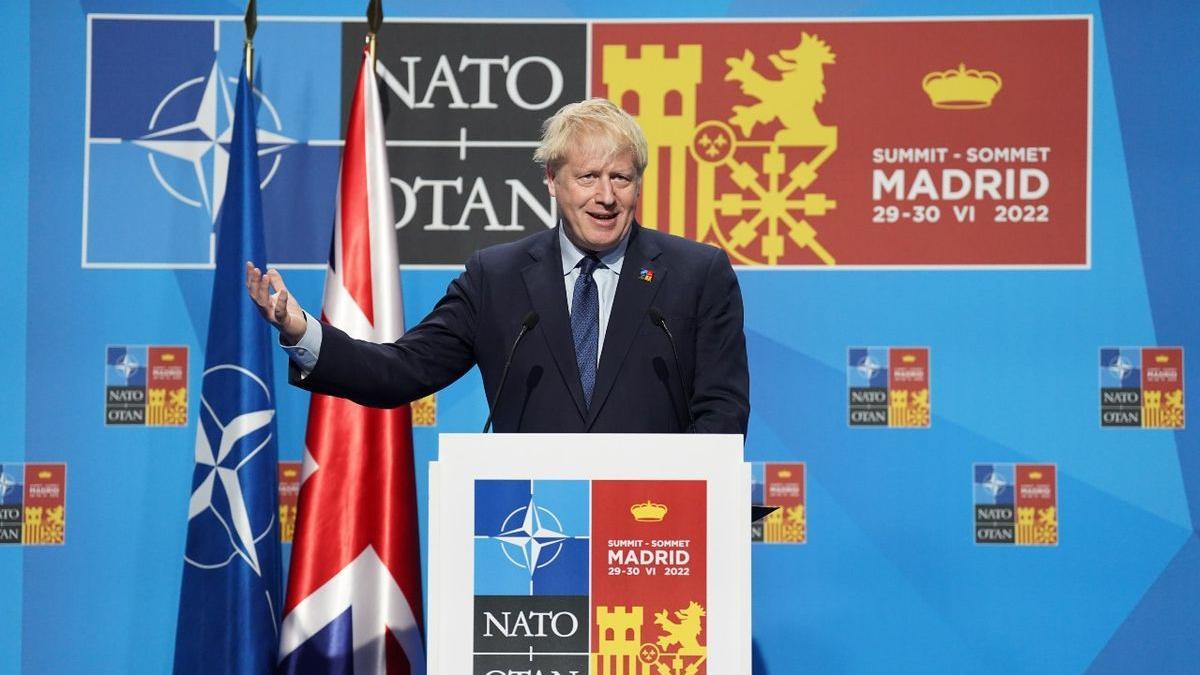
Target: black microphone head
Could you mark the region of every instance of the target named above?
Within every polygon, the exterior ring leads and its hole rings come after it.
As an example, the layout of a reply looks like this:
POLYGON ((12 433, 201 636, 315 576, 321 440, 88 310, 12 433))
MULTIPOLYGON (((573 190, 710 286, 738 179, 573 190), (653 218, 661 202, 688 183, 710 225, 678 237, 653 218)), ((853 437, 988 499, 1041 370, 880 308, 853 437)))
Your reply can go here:
POLYGON ((524 317, 522 321, 522 326, 525 331, 532 330, 538 323, 540 319, 540 315, 535 311, 531 310, 524 317))
POLYGON ((665 319, 661 311, 656 306, 651 306, 647 311, 650 318, 653 323, 660 326, 665 325, 665 319))

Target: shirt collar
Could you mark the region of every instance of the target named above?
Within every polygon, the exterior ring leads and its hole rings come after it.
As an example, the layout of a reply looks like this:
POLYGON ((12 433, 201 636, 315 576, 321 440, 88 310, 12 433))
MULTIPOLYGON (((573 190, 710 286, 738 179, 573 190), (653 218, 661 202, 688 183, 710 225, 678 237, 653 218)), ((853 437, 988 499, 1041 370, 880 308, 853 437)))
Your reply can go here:
MULTIPOLYGON (((565 225, 559 222, 558 229, 563 275, 567 275, 578 266, 580 260, 588 254, 577 247, 565 234, 565 225)), ((614 247, 602 252, 597 255, 605 267, 620 276, 623 261, 632 227, 631 227, 614 247)))

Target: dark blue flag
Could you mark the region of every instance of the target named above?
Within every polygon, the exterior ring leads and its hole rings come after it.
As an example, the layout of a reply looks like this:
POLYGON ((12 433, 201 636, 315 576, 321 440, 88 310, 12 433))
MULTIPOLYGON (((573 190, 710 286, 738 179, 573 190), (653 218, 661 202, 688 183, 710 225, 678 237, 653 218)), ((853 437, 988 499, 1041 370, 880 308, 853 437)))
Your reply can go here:
POLYGON ((195 464, 188 514, 188 531, 176 634, 175 673, 266 673, 272 671, 276 658, 281 591, 275 419, 270 328, 259 316, 244 288, 244 263, 249 260, 264 270, 266 262, 259 177, 256 114, 253 96, 243 68, 238 84, 226 192, 217 228, 215 272, 195 450, 195 464))

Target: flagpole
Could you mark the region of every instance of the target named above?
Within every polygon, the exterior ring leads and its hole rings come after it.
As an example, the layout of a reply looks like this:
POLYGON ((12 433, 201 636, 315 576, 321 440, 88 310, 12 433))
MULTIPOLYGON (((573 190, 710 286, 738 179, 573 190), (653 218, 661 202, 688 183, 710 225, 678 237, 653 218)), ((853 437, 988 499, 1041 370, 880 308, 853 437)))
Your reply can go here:
POLYGON ((370 0, 366 14, 368 25, 367 43, 370 61, 370 72, 374 77, 376 65, 376 39, 377 33, 382 23, 383 17, 381 0, 370 0))
POLYGON ((244 65, 247 75, 247 81, 252 84, 253 82, 253 45, 251 40, 245 40, 244 65))
POLYGON ((256 0, 249 0, 244 20, 246 35, 244 43, 244 66, 248 83, 253 84, 253 39, 257 26, 256 0))

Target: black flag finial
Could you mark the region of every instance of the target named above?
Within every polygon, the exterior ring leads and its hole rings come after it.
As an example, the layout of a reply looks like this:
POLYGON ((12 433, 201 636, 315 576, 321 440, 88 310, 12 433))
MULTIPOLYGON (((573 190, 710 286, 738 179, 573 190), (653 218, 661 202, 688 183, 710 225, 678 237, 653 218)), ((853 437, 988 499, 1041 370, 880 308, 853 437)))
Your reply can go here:
POLYGON ((383 22, 382 0, 370 0, 366 14, 369 32, 373 34, 377 33, 383 22))
POLYGON ((370 0, 368 5, 366 19, 367 17, 368 27, 367 41, 370 58, 370 63, 373 73, 376 63, 376 35, 383 22, 382 0, 370 0))
POLYGON ((249 0, 246 11, 244 21, 245 26, 246 40, 252 42, 256 32, 257 26, 257 19, 256 0, 249 0))
POLYGON ((244 20, 246 37, 245 36, 244 65, 248 82, 252 82, 253 78, 253 40, 257 27, 257 19, 256 0, 249 0, 244 20))

